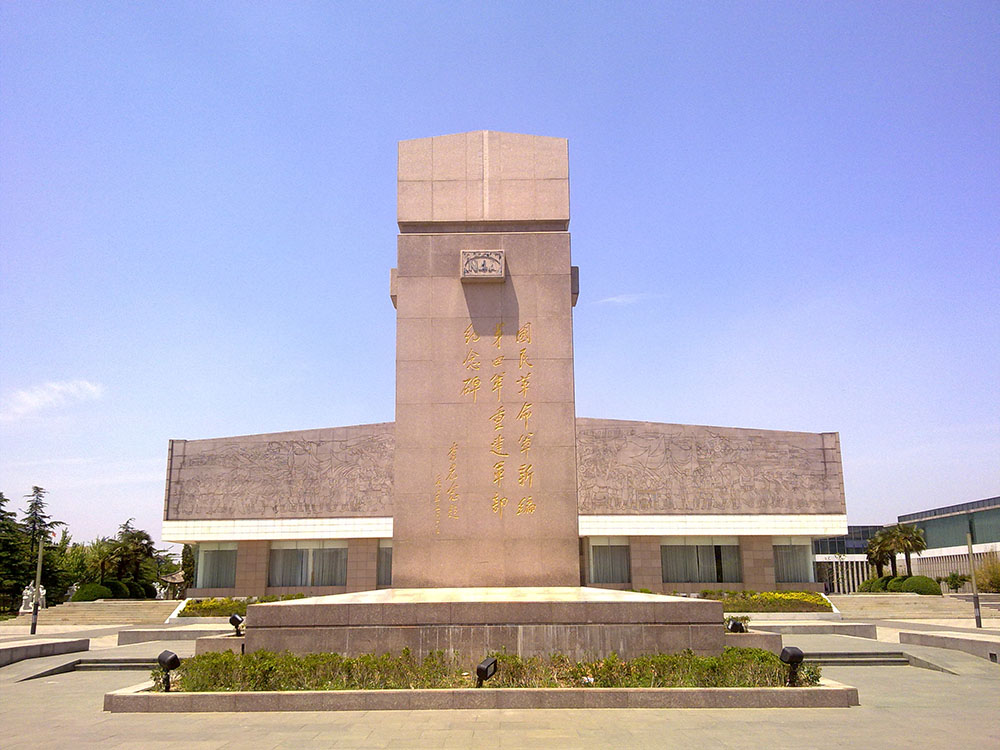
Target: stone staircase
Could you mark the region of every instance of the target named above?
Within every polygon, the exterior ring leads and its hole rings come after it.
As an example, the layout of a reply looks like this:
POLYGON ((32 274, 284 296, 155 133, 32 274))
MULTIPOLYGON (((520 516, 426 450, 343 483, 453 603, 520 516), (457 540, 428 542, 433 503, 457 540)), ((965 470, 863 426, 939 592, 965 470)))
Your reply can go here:
MULTIPOLYGON (((928 596, 906 593, 894 593, 890 594, 867 594, 829 595, 828 597, 845 619, 945 619, 974 618, 972 601, 954 596, 928 596)), ((1000 610, 987 613, 984 609, 983 616, 1000 616, 1000 610)))
MULTIPOLYGON (((98 600, 91 602, 70 602, 44 609, 39 610, 38 621, 39 625, 65 625, 96 626, 116 624, 163 624, 180 602, 171 600, 98 600)), ((15 626, 30 625, 32 615, 28 613, 0 623, 0 627, 7 625, 15 626)))

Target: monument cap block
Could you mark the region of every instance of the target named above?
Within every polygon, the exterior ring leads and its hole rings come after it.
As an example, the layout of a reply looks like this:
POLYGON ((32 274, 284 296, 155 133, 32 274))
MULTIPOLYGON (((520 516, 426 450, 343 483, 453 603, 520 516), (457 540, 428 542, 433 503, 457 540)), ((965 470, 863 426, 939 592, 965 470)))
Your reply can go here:
POLYGON ((484 130, 398 142, 398 220, 400 231, 441 231, 458 224, 473 224, 497 227, 533 224, 538 228, 566 231, 569 219, 568 139, 488 131, 484 130))

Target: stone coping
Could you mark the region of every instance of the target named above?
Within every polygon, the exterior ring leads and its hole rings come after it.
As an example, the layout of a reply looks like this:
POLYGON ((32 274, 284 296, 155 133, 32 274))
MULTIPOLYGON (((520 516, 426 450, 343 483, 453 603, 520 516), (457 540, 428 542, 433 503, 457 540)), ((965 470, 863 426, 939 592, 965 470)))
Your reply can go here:
POLYGON ((714 601, 585 587, 548 587, 408 589, 386 589, 249 605, 247 617, 255 629, 272 627, 398 625, 582 624, 643 623, 722 623, 722 603, 714 601))
POLYGON ((0 647, 0 667, 26 659, 42 657, 89 650, 90 638, 74 639, 53 639, 35 639, 4 642, 0 647))
POLYGON ((860 705, 857 688, 822 678, 820 686, 796 688, 486 688, 447 689, 256 692, 149 693, 152 681, 104 694, 104 710, 113 713, 313 711, 503 709, 658 708, 843 708, 860 705))
POLYGON ((963 633, 943 631, 899 631, 898 636, 900 644, 910 644, 957 650, 991 661, 996 661, 1000 652, 1000 633, 963 633))

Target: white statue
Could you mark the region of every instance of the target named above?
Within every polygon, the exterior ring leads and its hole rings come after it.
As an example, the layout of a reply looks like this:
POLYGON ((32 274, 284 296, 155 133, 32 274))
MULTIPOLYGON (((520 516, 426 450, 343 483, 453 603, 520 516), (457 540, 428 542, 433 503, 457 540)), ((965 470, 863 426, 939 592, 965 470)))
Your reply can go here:
POLYGON ((34 594, 34 586, 30 583, 22 590, 22 604, 19 611, 23 613, 32 611, 32 605, 34 594))
POLYGON ((47 608, 46 599, 46 590, 44 586, 40 584, 39 601, 39 607, 42 609, 47 608))

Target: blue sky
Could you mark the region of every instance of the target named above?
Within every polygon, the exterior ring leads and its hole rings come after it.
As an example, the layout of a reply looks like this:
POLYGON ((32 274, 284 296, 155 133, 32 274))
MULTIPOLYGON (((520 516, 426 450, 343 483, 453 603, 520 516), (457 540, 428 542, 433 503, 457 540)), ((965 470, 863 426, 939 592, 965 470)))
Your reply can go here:
POLYGON ((18 501, 35 483, 49 489, 50 511, 83 540, 110 533, 129 516, 159 537, 167 441, 393 420, 395 314, 388 297, 389 268, 395 264, 395 141, 482 128, 563 137, 570 141, 573 258, 581 270, 581 297, 575 312, 577 412, 582 416, 841 433, 849 519, 853 523, 889 522, 901 513, 1000 494, 1000 5, 993 3, 52 3, 0 4, 0 489, 18 501))

